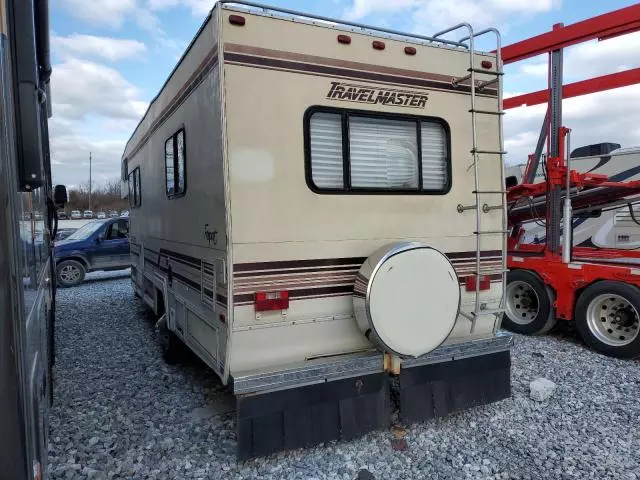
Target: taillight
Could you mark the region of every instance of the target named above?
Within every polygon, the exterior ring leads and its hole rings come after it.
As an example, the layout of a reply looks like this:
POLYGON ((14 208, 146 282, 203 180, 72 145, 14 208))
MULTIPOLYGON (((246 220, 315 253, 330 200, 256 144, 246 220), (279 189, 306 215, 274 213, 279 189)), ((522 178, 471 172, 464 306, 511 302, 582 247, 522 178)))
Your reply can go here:
POLYGON ((289 291, 280 291, 278 292, 255 292, 255 299, 254 303, 255 311, 263 311, 284 310, 289 308, 289 291))
MULTIPOLYGON (((471 292, 476 291, 476 281, 478 280, 478 276, 473 275, 466 278, 465 283, 466 291, 471 292)), ((490 289, 490 277, 485 275, 479 277, 479 290, 481 291, 490 289)))

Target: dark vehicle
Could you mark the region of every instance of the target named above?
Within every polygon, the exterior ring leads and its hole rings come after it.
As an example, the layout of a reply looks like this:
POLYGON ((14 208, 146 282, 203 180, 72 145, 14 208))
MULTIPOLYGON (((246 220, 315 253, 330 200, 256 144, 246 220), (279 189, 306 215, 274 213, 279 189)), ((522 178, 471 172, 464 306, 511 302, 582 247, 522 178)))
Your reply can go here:
POLYGON ((52 187, 48 131, 48 121, 51 111, 48 5, 47 0, 2 0, 0 4, 0 119, 0 252, 0 478, 14 480, 39 480, 47 478, 47 436, 50 403, 53 399, 53 368, 55 360, 55 280, 51 240, 55 237, 57 228, 56 213, 67 201, 67 192, 63 186, 52 187))
POLYGON ((125 218, 98 220, 89 222, 64 239, 55 243, 55 254, 57 281, 59 286, 68 287, 80 284, 84 279, 86 273, 101 270, 119 270, 129 268, 130 264, 129 251, 129 220, 125 218))

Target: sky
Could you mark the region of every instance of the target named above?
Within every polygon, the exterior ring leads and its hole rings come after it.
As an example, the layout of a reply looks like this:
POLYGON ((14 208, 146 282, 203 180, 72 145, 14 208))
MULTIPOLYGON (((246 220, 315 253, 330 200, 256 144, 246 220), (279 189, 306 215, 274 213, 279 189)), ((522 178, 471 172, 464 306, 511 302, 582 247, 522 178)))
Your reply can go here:
MULTIPOLYGON (((92 156, 94 186, 119 178, 121 157, 126 141, 213 6, 215 0, 56 0, 51 2, 52 86, 53 117, 50 121, 51 147, 54 182, 74 186, 88 182, 90 152, 92 156)), ((272 5, 409 32, 428 35, 462 21, 470 21, 476 29, 495 25, 503 33, 503 44, 507 45, 550 30, 553 24, 562 22, 566 25, 636 3, 628 0, 264 0, 272 5)), ((563 101, 564 124, 572 129, 572 146, 614 141, 624 147, 640 145, 640 84, 563 101)), ((566 83, 640 66, 640 36, 639 32, 599 42, 593 41, 565 49, 564 78, 566 83)), ((523 163, 535 146, 546 106, 533 106, 510 109, 505 117, 506 163, 523 163)), ((546 88, 547 56, 542 56, 505 66, 505 97, 546 88)))

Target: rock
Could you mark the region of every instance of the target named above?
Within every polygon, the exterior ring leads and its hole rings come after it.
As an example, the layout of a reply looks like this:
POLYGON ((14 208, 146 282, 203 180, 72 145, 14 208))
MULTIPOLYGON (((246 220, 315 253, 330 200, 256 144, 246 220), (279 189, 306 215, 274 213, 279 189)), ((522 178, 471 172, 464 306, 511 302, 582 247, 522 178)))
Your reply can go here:
POLYGON ((366 469, 361 469, 358 473, 358 477, 357 475, 356 480, 375 480, 375 476, 368 470, 366 469))
POLYGON ((530 397, 534 400, 539 402, 543 402, 547 400, 554 394, 556 387, 555 383, 545 378, 537 378, 530 383, 530 397))

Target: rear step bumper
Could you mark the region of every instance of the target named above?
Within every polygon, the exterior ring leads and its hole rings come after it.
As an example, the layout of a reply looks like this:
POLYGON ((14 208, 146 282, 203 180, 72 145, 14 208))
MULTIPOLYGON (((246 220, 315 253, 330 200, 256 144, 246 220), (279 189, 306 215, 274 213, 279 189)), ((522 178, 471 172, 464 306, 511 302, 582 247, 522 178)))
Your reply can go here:
MULTIPOLYGON (((390 376, 384 371, 382 354, 369 352, 364 354, 338 359, 277 372, 238 376, 233 377, 233 386, 237 399, 237 456, 242 459, 271 454, 279 451, 310 446, 333 440, 354 438, 370 431, 388 427, 392 411, 390 395, 390 376)), ((513 340, 510 334, 499 334, 495 337, 441 347, 422 357, 403 361, 399 377, 400 415, 407 422, 422 421, 462 409, 494 402, 510 396, 510 350, 513 340)))

